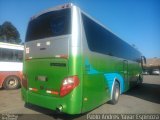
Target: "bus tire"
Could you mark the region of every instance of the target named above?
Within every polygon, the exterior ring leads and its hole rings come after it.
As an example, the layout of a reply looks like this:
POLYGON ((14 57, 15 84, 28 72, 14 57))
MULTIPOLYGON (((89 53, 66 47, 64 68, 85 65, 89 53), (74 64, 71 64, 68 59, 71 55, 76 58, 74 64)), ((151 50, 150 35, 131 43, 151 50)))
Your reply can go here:
POLYGON ((16 89, 20 87, 20 81, 19 77, 15 76, 9 76, 4 80, 3 87, 8 90, 16 89))
POLYGON ((139 75, 137 81, 137 86, 141 86, 143 82, 143 76, 141 75, 139 75))
POLYGON ((114 105, 118 103, 119 98, 120 94, 120 87, 118 86, 120 86, 118 82, 116 80, 113 87, 112 96, 110 103, 114 105))

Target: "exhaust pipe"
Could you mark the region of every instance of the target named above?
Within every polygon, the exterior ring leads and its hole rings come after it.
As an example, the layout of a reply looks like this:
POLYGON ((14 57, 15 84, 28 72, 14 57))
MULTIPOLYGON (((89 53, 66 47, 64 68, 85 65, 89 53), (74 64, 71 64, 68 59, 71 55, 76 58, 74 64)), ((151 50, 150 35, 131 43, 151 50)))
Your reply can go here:
POLYGON ((62 112, 63 108, 62 104, 61 106, 60 104, 56 109, 56 110, 58 113, 62 112))

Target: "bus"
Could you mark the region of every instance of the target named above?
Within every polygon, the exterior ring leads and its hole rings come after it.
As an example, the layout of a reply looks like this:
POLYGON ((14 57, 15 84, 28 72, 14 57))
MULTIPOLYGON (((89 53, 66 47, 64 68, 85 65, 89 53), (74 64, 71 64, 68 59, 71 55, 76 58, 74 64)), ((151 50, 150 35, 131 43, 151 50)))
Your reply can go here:
POLYGON ((22 72, 23 62, 22 64, 23 56, 23 49, 24 49, 23 45, 12 44, 8 43, 0 42, 0 88, 9 89, 15 89, 20 87, 21 86, 22 72))
POLYGON ((78 7, 73 4, 64 4, 66 5, 57 6, 41 12, 35 15, 30 19, 27 30, 25 42, 23 71, 22 88, 22 97, 25 103, 39 106, 53 110, 69 114, 79 114, 87 112, 109 101, 115 105, 118 101, 119 95, 130 89, 131 87, 142 83, 143 77, 141 73, 142 71, 142 56, 139 51, 121 39, 101 24, 99 23, 84 12, 78 7))

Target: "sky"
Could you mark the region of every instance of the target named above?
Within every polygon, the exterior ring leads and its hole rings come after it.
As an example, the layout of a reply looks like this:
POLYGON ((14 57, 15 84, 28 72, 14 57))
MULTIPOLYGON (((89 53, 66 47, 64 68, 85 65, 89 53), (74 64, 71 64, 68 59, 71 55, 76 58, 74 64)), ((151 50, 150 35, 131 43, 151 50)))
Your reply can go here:
POLYGON ((18 30, 20 34, 22 41, 26 40, 25 39, 26 31, 28 22, 32 16, 46 9, 59 5, 72 2, 79 7, 85 12, 91 16, 109 29, 119 37, 130 44, 134 44, 141 53, 148 58, 156 57, 160 58, 160 0, 0 0, 0 25, 6 21, 10 21, 18 30))

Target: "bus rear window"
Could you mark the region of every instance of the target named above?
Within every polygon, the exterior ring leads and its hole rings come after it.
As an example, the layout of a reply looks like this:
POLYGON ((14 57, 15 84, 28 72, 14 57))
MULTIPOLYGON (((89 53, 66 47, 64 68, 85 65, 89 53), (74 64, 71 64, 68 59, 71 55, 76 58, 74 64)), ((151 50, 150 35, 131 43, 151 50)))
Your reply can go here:
POLYGON ((30 41, 44 38, 49 37, 53 37, 62 35, 71 34, 71 9, 69 8, 61 10, 53 11, 43 14, 32 20, 30 22, 28 26, 28 28, 26 36, 26 42, 30 41))

